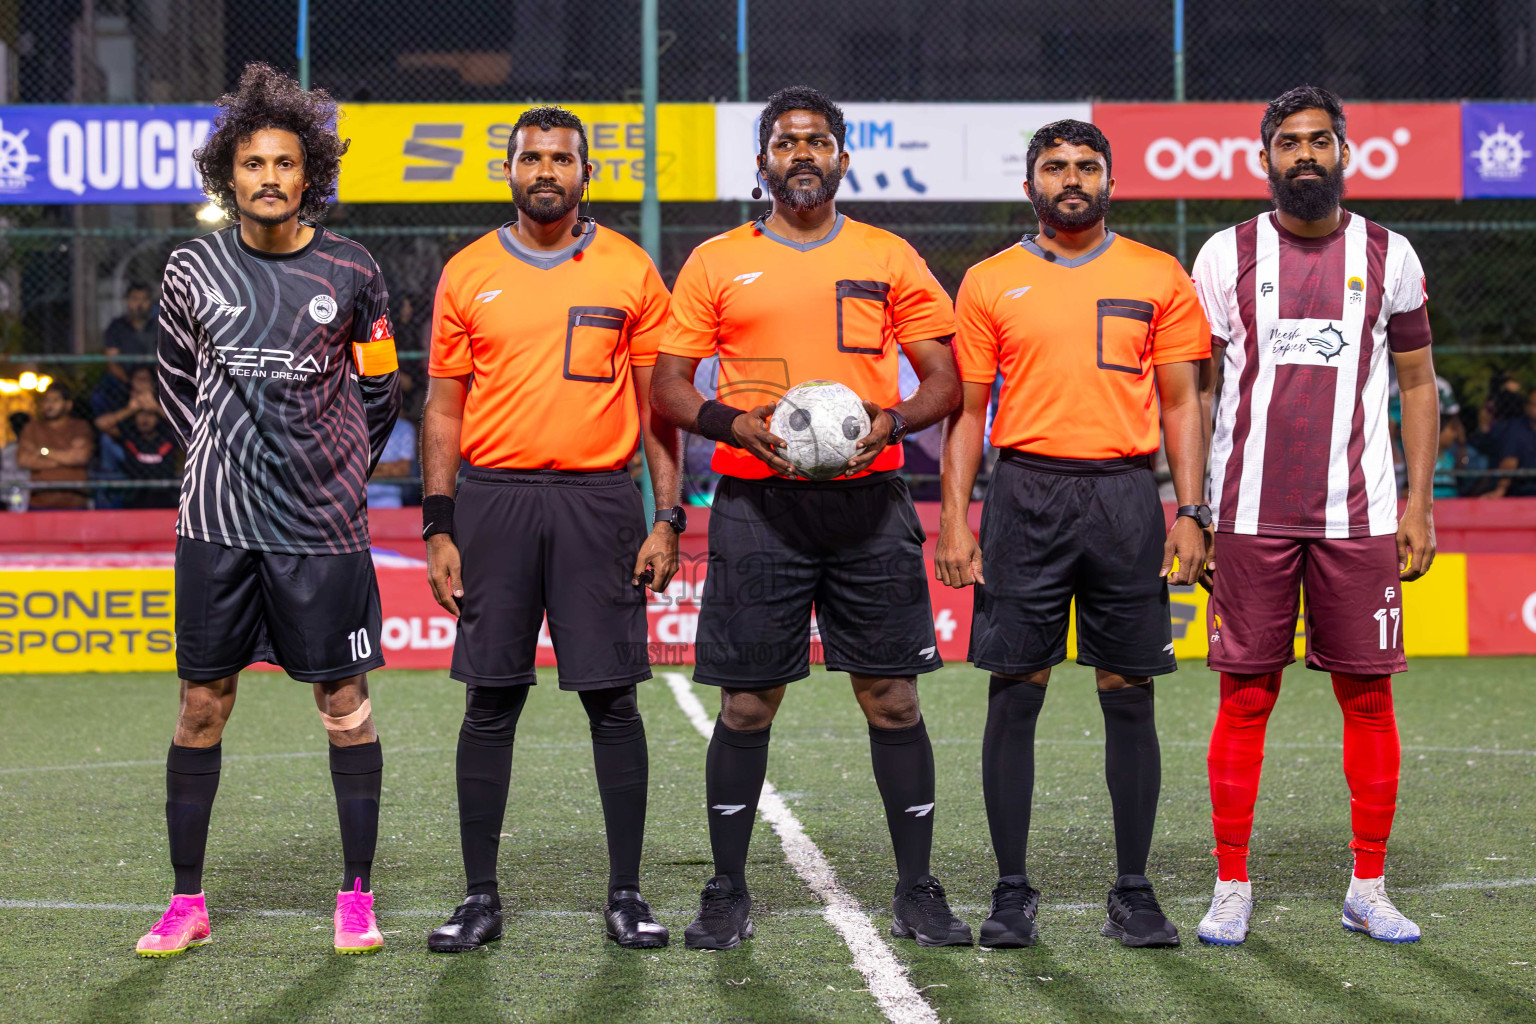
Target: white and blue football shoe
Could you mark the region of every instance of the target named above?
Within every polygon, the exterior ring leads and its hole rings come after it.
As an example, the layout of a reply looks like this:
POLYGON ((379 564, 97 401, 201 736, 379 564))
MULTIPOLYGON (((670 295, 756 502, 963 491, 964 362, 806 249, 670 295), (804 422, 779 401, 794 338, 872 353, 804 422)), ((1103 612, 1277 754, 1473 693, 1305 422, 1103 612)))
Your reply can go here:
POLYGON ((1242 944, 1249 931, 1252 909, 1252 890, 1250 882, 1219 880, 1216 885, 1210 908, 1200 923, 1197 934, 1200 941, 1206 944, 1226 946, 1234 946, 1242 944))
POLYGON ((1384 876, 1368 880, 1352 878, 1349 892, 1346 897, 1342 918, 1342 926, 1348 930, 1365 933, 1374 939, 1397 943, 1419 942, 1421 935, 1420 927, 1397 909, 1385 892, 1384 876))

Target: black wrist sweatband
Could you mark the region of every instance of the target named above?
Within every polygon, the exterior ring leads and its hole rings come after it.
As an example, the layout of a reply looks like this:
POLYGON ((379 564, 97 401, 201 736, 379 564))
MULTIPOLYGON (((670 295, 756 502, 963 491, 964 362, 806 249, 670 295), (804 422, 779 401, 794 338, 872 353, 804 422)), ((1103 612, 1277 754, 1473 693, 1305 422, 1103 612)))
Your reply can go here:
POLYGON ((452 536, 454 532, 454 520, 455 498, 445 495, 426 495, 422 501, 423 529, 423 540, 435 534, 445 533, 452 536))
POLYGON ((739 448, 741 444, 733 437, 732 426, 737 417, 744 414, 743 410, 734 408, 716 400, 706 400, 699 410, 696 421, 696 433, 708 439, 739 448))

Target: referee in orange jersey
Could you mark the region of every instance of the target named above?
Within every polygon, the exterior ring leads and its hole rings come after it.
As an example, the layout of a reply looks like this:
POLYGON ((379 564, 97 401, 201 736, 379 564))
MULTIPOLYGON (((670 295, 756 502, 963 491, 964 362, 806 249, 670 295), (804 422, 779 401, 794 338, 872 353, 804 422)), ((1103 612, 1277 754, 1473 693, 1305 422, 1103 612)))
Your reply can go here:
POLYGON ((1154 721, 1152 677, 1175 670, 1167 585, 1195 582, 1211 512, 1202 502, 1205 432, 1199 383, 1210 354, 1210 332, 1189 277, 1173 257, 1107 231, 1104 222, 1113 190, 1110 144, 1092 124, 1067 119, 1041 128, 1029 143, 1027 187, 1041 231, 970 269, 958 293, 956 346, 964 404, 950 420, 942 473, 943 504, 936 567, 938 578, 954 588, 976 585, 969 661, 992 674, 983 747, 983 788, 1000 877, 979 940, 987 947, 1033 946, 1038 895, 1028 882, 1025 859, 1033 785, 1035 725, 1052 667, 1065 659, 1069 606, 1077 600, 1079 663, 1094 667, 1106 732, 1106 775, 1113 809, 1118 869, 1102 934, 1132 946, 1177 945, 1178 931, 1162 913, 1145 874, 1160 787, 1160 756, 1154 721), (990 439, 1002 455, 987 490, 979 547, 966 519, 981 453, 988 396, 999 371, 1004 378, 990 439), (1162 428, 1180 509, 1169 533, 1150 464, 1162 428))
POLYGON ((631 241, 580 215, 579 200, 591 176, 585 128, 569 110, 540 106, 524 112, 513 127, 505 168, 518 217, 458 252, 442 273, 435 303, 423 440, 424 526, 433 594, 459 621, 450 675, 467 684, 466 712, 457 749, 457 784, 467 898, 427 942, 432 951, 463 952, 502 936, 496 860, 509 784, 515 728, 534 675, 537 638, 546 614, 562 689, 576 690, 588 714, 609 853, 607 935, 628 948, 663 947, 669 938, 639 894, 639 872, 648 783, 647 744, 636 702, 636 683, 649 678, 644 580, 661 593, 677 568, 678 536, 687 526, 678 498, 676 432, 649 415, 649 383, 670 297, 648 255, 631 241), (659 507, 648 535, 640 496, 625 468, 642 436, 659 507))

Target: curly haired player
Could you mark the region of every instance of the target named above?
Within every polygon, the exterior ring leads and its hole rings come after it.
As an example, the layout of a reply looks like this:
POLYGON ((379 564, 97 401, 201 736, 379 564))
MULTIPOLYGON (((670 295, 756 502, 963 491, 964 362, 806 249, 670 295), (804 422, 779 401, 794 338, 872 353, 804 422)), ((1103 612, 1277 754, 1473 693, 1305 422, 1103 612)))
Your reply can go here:
POLYGON ((382 949, 369 882, 378 824, 383 756, 370 711, 365 671, 382 666, 380 601, 369 548, 365 485, 399 414, 400 396, 385 285, 377 264, 363 247, 320 226, 348 144, 336 134, 336 104, 323 90, 307 91, 263 63, 246 67, 236 92, 221 97, 218 125, 196 157, 208 194, 237 223, 175 249, 164 272, 158 343, 160 392, 167 416, 187 454, 176 531, 176 617, 180 712, 167 763, 167 821, 175 889, 169 909, 136 947, 142 956, 173 956, 210 938, 201 878, 211 811, 220 773, 222 732, 235 702, 239 671, 255 661, 273 662, 310 685, 330 741, 330 766, 340 820, 344 873, 335 911, 335 949, 344 954, 382 949))

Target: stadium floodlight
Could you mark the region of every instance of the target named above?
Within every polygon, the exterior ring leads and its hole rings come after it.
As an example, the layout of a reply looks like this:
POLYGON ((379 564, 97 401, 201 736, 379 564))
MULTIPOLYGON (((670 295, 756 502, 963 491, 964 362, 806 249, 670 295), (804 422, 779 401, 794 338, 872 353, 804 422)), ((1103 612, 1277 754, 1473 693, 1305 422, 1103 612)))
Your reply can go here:
POLYGON ((225 215, 222 209, 216 204, 210 202, 199 209, 196 215, 198 220, 204 223, 216 223, 225 219, 225 215))
POLYGON ((22 390, 40 390, 38 375, 32 371, 25 371, 19 377, 17 382, 22 390))

